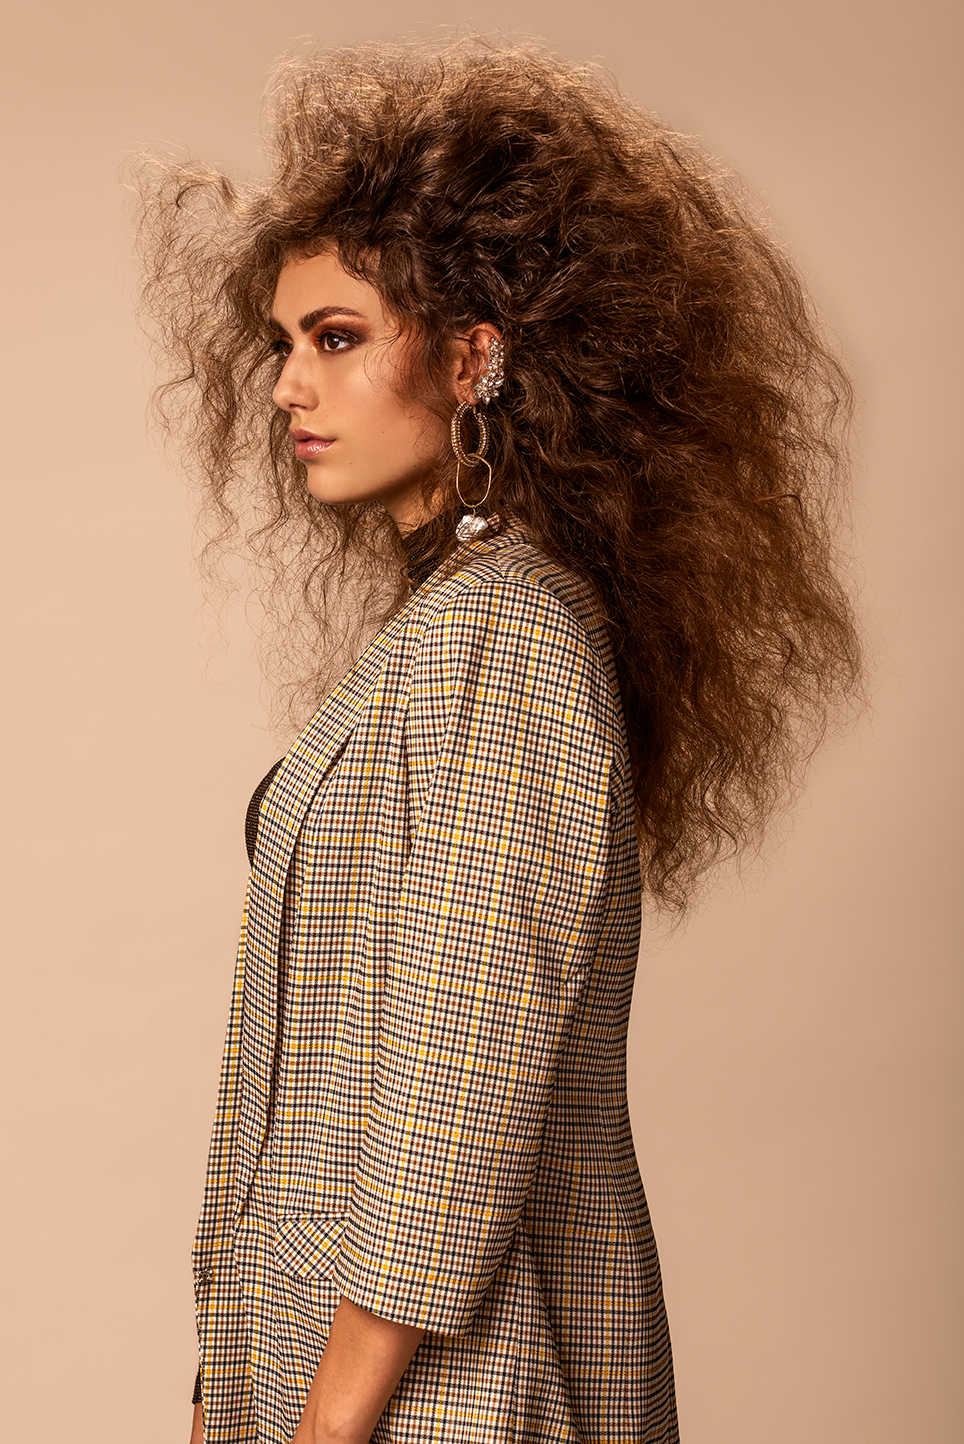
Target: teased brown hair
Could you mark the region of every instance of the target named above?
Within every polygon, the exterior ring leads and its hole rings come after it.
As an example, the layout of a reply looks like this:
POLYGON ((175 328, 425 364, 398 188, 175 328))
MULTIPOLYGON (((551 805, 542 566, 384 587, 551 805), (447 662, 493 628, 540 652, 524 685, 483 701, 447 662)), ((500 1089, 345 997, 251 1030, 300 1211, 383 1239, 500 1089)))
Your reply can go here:
MULTIPOLYGON (((848 599, 835 567, 832 540, 845 471, 850 385, 820 331, 793 265, 743 199, 738 185, 692 143, 617 95, 601 78, 529 48, 502 48, 475 39, 437 47, 372 46, 325 53, 281 67, 273 93, 273 164, 265 180, 245 186, 196 163, 154 166, 143 173, 146 302, 174 371, 161 396, 162 415, 181 432, 206 482, 221 547, 243 520, 281 660, 302 701, 316 702, 330 684, 337 596, 347 577, 363 578, 360 626, 376 626, 402 603, 407 591, 400 540, 376 506, 323 507, 309 495, 287 439, 288 418, 269 401, 276 368, 268 319, 276 278, 287 257, 335 245, 346 268, 374 283, 393 315, 419 339, 423 394, 444 405, 439 378, 449 338, 478 320, 498 323, 506 337, 506 385, 489 412, 496 479, 487 509, 520 519, 538 547, 590 583, 611 629, 631 749, 643 880, 659 902, 678 909, 707 864, 753 838, 793 784, 841 701, 857 692, 859 649, 848 599)), ((445 552, 455 546, 451 467, 439 462, 436 520, 420 537, 445 552)))

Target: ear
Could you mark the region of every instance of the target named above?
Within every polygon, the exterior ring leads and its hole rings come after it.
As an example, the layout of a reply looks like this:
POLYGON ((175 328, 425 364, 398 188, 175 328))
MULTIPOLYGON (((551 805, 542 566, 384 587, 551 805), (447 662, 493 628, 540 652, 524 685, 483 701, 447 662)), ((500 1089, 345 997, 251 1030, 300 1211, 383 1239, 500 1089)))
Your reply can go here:
POLYGON ((488 361, 489 346, 493 339, 501 339, 502 332, 491 322, 480 322, 467 329, 455 338, 453 345, 453 370, 452 374, 453 388, 457 403, 473 400, 473 388, 488 361))

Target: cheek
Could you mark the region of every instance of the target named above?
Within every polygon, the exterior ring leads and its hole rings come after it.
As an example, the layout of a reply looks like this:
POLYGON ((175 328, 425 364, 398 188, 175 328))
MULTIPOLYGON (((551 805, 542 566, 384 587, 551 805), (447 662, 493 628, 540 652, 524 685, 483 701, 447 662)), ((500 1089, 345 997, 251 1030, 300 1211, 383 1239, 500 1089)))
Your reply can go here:
POLYGON ((370 439, 373 444, 390 440, 394 448, 423 459, 438 453, 440 440, 447 429, 438 417, 424 408, 402 400, 388 387, 369 386, 358 395, 358 415, 363 431, 360 440, 370 439))
POLYGON ((360 430, 357 439, 362 440, 374 427, 381 431, 394 430, 402 412, 397 399, 388 386, 371 377, 363 367, 359 366, 343 373, 331 395, 349 424, 353 424, 360 430))

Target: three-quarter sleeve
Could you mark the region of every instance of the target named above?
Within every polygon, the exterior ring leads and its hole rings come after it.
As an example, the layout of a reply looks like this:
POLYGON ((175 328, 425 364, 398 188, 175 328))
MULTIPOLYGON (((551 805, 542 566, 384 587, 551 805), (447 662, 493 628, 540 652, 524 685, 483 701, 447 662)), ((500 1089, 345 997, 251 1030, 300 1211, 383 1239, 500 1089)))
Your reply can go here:
POLYGON ((405 735, 412 831, 383 1003, 373 1099, 334 1276, 344 1295, 374 1313, 445 1335, 467 1329, 511 1238, 533 1175, 554 1068, 598 945, 607 881, 614 765, 614 704, 609 684, 587 634, 561 600, 525 579, 503 578, 456 596, 425 630, 413 668, 405 735))

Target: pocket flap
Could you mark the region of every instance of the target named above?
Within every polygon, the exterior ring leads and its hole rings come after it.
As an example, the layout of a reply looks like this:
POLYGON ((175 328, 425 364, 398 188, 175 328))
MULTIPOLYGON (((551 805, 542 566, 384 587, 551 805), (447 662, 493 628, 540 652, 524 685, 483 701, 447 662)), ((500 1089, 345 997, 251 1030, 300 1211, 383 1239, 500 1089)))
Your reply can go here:
POLYGON ((283 1272, 305 1278, 322 1278, 330 1274, 339 1251, 341 1237, 346 1221, 345 1215, 327 1215, 323 1216, 300 1216, 282 1220, 275 1234, 275 1254, 278 1265, 283 1272))

